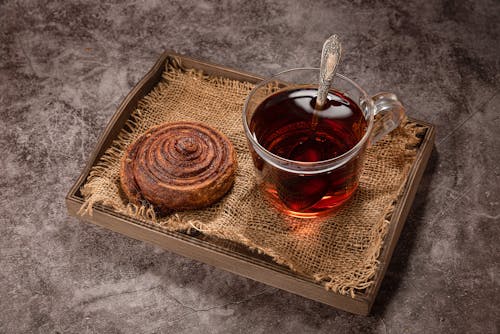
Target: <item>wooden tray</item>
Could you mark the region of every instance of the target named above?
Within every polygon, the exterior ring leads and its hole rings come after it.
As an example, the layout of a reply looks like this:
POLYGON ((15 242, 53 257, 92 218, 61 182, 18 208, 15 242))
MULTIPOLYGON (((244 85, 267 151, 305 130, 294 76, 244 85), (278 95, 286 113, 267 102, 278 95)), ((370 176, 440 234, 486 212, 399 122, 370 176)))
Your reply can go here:
POLYGON ((176 54, 172 52, 164 52, 154 66, 126 97, 110 121, 80 176, 65 198, 69 214, 103 227, 136 239, 146 241, 182 255, 264 283, 353 313, 364 315, 369 313, 384 276, 411 205, 433 146, 435 130, 433 126, 427 123, 413 120, 426 129, 418 150, 417 156, 407 179, 401 199, 397 204, 392 216, 390 226, 380 257, 380 265, 375 277, 375 284, 353 298, 328 291, 320 284, 309 278, 298 275, 287 268, 275 263, 269 258, 246 249, 246 247, 222 240, 207 237, 199 233, 191 234, 164 231, 115 212, 111 209, 101 205, 95 205, 92 216, 80 216, 76 214, 84 200, 79 190, 88 176, 90 169, 100 158, 116 137, 135 108, 138 101, 148 93, 159 81, 168 58, 174 56, 181 60, 182 66, 204 70, 207 74, 255 83, 263 80, 258 76, 176 54))

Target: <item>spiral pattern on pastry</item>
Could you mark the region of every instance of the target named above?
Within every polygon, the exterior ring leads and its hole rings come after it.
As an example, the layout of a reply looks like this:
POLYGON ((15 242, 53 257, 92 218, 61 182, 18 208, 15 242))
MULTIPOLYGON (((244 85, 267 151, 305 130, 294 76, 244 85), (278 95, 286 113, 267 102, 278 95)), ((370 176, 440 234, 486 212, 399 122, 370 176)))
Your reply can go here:
POLYGON ((120 180, 123 191, 131 202, 139 205, 146 201, 153 205, 160 213, 166 213, 172 210, 196 209, 210 205, 220 199, 230 188, 233 182, 236 169, 236 156, 233 146, 227 137, 218 131, 203 124, 191 122, 167 123, 151 129, 141 136, 127 148, 121 163, 120 180))

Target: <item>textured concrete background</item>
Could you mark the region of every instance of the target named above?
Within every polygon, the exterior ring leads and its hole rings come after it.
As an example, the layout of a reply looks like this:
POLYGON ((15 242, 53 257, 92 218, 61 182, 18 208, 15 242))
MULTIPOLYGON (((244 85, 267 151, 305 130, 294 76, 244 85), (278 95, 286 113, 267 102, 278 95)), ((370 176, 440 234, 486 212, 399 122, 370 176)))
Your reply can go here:
POLYGON ((330 333, 497 333, 500 319, 499 262, 500 153, 499 146, 500 1, 294 1, 146 1, 102 3, 98 1, 0 1, 0 9, 0 333, 303 333, 307 332, 330 333), (334 32, 341 35, 346 49, 340 71, 358 80, 368 91, 389 90, 396 92, 406 104, 409 115, 434 123, 438 130, 435 149, 371 316, 355 316, 179 256, 68 217, 62 199, 79 174, 99 136, 121 100, 166 49, 261 74, 304 65, 317 65, 323 40, 334 32))

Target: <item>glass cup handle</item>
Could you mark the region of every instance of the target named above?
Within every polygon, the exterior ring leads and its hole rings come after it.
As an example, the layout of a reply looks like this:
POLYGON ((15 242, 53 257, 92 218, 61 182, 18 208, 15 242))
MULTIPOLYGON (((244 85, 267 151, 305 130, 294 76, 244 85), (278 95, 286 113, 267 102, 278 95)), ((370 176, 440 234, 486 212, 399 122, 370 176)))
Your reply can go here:
POLYGON ((399 126, 402 121, 405 117, 405 109, 395 94, 383 92, 372 96, 372 100, 374 105, 374 114, 376 117, 371 137, 371 145, 375 144, 380 139, 399 126))

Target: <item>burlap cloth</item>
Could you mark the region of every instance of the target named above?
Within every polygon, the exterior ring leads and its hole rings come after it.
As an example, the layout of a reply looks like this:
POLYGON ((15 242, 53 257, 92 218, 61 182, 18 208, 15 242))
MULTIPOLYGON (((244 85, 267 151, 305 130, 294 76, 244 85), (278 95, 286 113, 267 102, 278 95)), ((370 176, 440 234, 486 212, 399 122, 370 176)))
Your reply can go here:
POLYGON ((401 190, 416 152, 415 146, 419 141, 417 134, 418 129, 414 124, 406 122, 404 126, 398 129, 369 149, 359 187, 352 200, 332 217, 325 219, 296 219, 283 216, 267 204, 255 183, 253 165, 247 146, 242 124, 242 108, 246 97, 253 87, 250 83, 207 76, 196 70, 183 68, 176 59, 170 59, 163 74, 162 79, 150 93, 140 101, 127 124, 112 145, 93 168, 82 190, 85 201, 79 213, 92 214, 92 205, 99 203, 110 207, 115 211, 168 230, 187 231, 194 228, 207 235, 233 241, 268 255, 277 262, 320 282, 327 288, 339 293, 355 296, 355 292, 367 288, 372 284, 384 238, 389 226, 389 216, 401 190), (220 201, 207 209, 180 212, 164 217, 155 217, 154 211, 147 206, 137 207, 128 203, 120 189, 119 180, 119 161, 126 147, 141 134, 151 127, 162 123, 181 120, 203 122, 218 129, 227 135, 235 146, 239 166, 233 189, 220 201))

